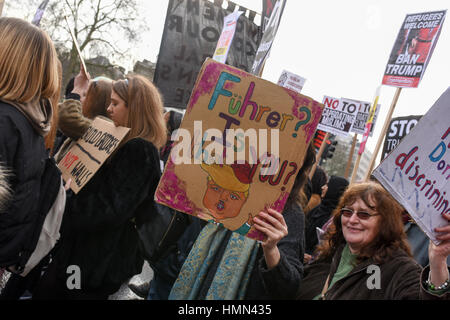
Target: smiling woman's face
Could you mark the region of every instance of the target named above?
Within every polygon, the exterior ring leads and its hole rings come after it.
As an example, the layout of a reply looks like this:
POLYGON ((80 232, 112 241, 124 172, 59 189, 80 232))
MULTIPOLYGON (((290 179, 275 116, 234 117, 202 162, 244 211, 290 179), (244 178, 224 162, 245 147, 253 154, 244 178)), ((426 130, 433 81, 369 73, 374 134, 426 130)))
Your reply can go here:
POLYGON ((357 198, 354 203, 344 206, 354 212, 349 218, 344 215, 341 215, 342 232, 347 243, 352 253, 358 253, 363 248, 372 242, 378 233, 378 226, 380 217, 373 208, 376 208, 373 199, 369 198, 369 207, 361 198, 357 198), (366 220, 358 218, 356 211, 361 211, 369 213, 371 216, 366 220))
POLYGON ((221 220, 238 216, 241 209, 246 200, 245 194, 243 192, 239 192, 226 189, 223 188, 218 185, 212 180, 208 180, 207 189, 204 196, 203 201, 204 206, 208 209, 211 215, 217 220, 221 220))

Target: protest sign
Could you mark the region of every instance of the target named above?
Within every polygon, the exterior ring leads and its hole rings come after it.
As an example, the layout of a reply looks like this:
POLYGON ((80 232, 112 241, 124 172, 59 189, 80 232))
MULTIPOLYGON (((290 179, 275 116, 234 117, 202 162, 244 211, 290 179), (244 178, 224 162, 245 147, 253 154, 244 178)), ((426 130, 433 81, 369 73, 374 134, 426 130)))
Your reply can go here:
POLYGON ((288 71, 284 70, 283 71, 279 79, 277 84, 284 87, 295 91, 299 93, 300 93, 303 87, 306 80, 306 79, 302 77, 288 71))
POLYGON ((262 235, 253 226, 252 220, 260 211, 269 208, 282 212, 297 174, 302 164, 308 144, 312 140, 324 106, 312 99, 230 66, 208 59, 204 64, 198 77, 180 128, 173 137, 174 145, 155 194, 156 201, 179 211, 210 221, 223 224, 227 228, 254 239, 262 240, 262 235))
MULTIPOLYGON (((185 109, 190 97, 195 81, 205 59, 213 56, 223 27, 224 18, 232 12, 208 0, 169 0, 166 19, 153 81, 163 95, 166 108, 185 109)), ((227 64, 249 71, 253 63, 260 38, 259 27, 242 13, 237 21, 235 34, 227 58, 227 64)), ((246 11, 244 7, 239 7, 239 11, 246 11)))
POLYGON ((101 166, 112 153, 123 139, 130 129, 123 127, 115 127, 113 123, 99 118, 95 118, 88 130, 85 133, 69 150, 63 158, 58 164, 63 178, 66 182, 70 177, 72 179, 71 188, 75 193, 79 192, 94 175, 101 166))
POLYGON ((40 22, 45 11, 45 9, 49 1, 50 0, 44 0, 39 6, 31 23, 37 26, 41 25, 40 24, 40 22))
POLYGON ((262 37, 261 42, 257 50, 256 54, 251 71, 254 75, 261 75, 264 63, 268 56, 277 32, 279 25, 282 13, 282 8, 284 8, 284 0, 278 0, 275 5, 272 12, 268 23, 262 37))
POLYGON ((448 225, 448 221, 440 215, 450 212, 450 190, 448 182, 450 177, 450 129, 448 121, 448 107, 450 103, 450 87, 440 97, 409 134, 403 138, 399 145, 391 152, 373 172, 375 177, 407 211, 415 221, 433 242, 438 245, 434 228, 448 225))
POLYGON ((395 149, 400 142, 404 136, 408 135, 414 126, 418 123, 422 116, 418 115, 419 116, 414 116, 398 117, 391 119, 389 126, 389 130, 386 135, 381 156, 383 160, 391 151, 395 149))
MULTIPOLYGON (((356 117, 350 131, 359 134, 364 134, 366 123, 369 117, 371 104, 370 102, 361 101, 357 101, 360 105, 357 112, 356 117)), ((371 128, 369 136, 372 136, 374 131, 375 125, 379 112, 380 108, 380 104, 377 104, 377 109, 376 107, 374 117, 371 128)))
MULTIPOLYGON (((262 20, 262 32, 264 33, 269 23, 270 18, 273 11, 275 7, 275 5, 278 0, 263 0, 262 20)), ((282 16, 287 0, 283 2, 281 12, 282 16)))
POLYGON ((343 136, 347 136, 349 133, 357 114, 359 107, 359 103, 352 100, 343 98, 339 99, 332 97, 328 96, 324 96, 323 103, 325 107, 318 128, 320 130, 328 132, 332 134, 343 136))
POLYGON ((398 87, 418 87, 420 81, 430 60, 433 51, 439 37, 447 10, 421 13, 407 15, 401 27, 391 52, 389 60, 384 73, 382 84, 398 87))
POLYGON ((237 21, 243 12, 241 11, 235 11, 224 18, 224 23, 221 35, 218 41, 215 52, 214 51, 213 59, 217 61, 222 63, 226 63, 227 56, 235 33, 237 21))

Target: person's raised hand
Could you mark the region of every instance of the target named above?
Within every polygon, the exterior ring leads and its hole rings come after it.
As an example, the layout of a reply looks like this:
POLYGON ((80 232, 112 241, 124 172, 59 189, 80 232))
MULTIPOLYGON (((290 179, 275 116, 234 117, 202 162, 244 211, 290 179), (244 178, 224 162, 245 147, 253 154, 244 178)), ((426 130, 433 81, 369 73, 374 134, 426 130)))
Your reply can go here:
POLYGON ((79 97, 84 97, 86 94, 87 90, 89 86, 90 77, 89 72, 88 74, 81 63, 80 64, 80 71, 74 79, 74 87, 72 91, 72 93, 76 93, 77 94, 81 96, 79 97))
POLYGON ((288 228, 282 214, 272 209, 268 209, 267 212, 262 211, 253 219, 254 223, 254 227, 265 235, 265 239, 261 242, 267 267, 271 269, 277 266, 280 261, 281 257, 280 251, 277 246, 278 242, 288 234, 288 228))
POLYGON ((275 210, 269 208, 266 212, 262 211, 253 219, 255 228, 260 231, 266 236, 264 241, 262 242, 262 246, 269 249, 276 247, 277 243, 288 234, 288 229, 285 221, 283 215, 275 210))
POLYGON ((435 245, 431 240, 429 243, 428 251, 430 267, 430 279, 433 284, 438 286, 444 282, 449 280, 449 274, 447 264, 447 258, 450 254, 450 214, 443 214, 442 216, 449 222, 446 226, 435 228, 436 233, 437 231, 436 239, 441 241, 440 245, 435 245))

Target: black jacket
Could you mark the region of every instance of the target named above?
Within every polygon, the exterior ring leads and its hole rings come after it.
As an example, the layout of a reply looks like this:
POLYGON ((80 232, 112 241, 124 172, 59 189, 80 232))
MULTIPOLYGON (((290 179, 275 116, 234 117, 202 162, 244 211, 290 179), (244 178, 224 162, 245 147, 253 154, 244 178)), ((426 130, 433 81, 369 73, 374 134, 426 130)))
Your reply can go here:
POLYGON ((346 178, 335 176, 331 176, 328 185, 328 190, 326 194, 319 205, 309 211, 306 217, 305 238, 306 247, 305 252, 312 255, 318 243, 316 228, 320 228, 331 218, 333 210, 336 208, 342 195, 346 189, 349 183, 346 178))
POLYGON ((301 285, 303 274, 304 238, 304 214, 302 208, 294 203, 287 203, 283 211, 283 215, 288 227, 288 235, 279 241, 277 245, 280 252, 281 259, 277 266, 269 270, 266 265, 262 248, 260 246, 257 256, 257 262, 252 271, 249 284, 244 299, 251 300, 282 299, 294 299, 296 296, 301 285))
POLYGON ((56 197, 60 184, 57 170, 53 163, 49 163, 50 160, 45 149, 44 138, 34 130, 31 124, 19 110, 8 104, 0 101, 0 161, 4 167, 11 171, 9 183, 12 189, 13 197, 8 203, 6 210, 0 214, 0 267, 14 266, 23 267, 34 249, 44 220, 47 212, 41 212, 43 198, 47 197, 50 203, 56 197), (54 181, 43 181, 44 169, 52 165, 54 181), (52 189, 41 192, 43 185, 52 189))
MULTIPOLYGON (((429 273, 429 267, 423 270, 417 263, 402 250, 399 249, 383 263, 377 263, 370 259, 366 260, 355 266, 353 270, 346 276, 337 282, 329 289, 325 295, 325 300, 409 300, 447 298, 448 296, 435 296, 424 290, 423 283, 429 273), (380 288, 369 286, 368 283, 372 283, 370 277, 376 273, 368 267, 371 265, 379 266, 380 288)), ((332 258, 318 260, 305 267, 305 274, 298 299, 303 300, 310 300, 320 294, 326 281, 328 274, 330 274, 330 283, 332 278, 337 270, 341 257, 343 246, 341 246, 332 258)))
POLYGON ((81 290, 92 291, 99 290, 113 292, 117 291, 122 283, 130 277, 141 272, 144 260, 139 250, 139 240, 134 221, 138 216, 152 213, 154 204, 154 193, 160 177, 160 171, 158 151, 153 144, 137 137, 125 143, 99 170, 79 193, 70 197, 67 202, 61 233, 61 240, 55 256, 55 262, 57 266, 57 277, 65 283, 67 276, 67 267, 71 265, 79 266, 81 273, 81 290))

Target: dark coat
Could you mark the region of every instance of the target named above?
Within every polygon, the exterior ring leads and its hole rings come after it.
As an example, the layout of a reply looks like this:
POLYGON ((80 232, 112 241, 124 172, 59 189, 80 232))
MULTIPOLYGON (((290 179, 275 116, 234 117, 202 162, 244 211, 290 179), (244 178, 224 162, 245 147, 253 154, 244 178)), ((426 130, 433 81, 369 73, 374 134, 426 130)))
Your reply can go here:
POLYGON ((300 206, 294 203, 287 204, 283 212, 283 216, 288 227, 288 235, 279 241, 277 245, 280 252, 281 259, 278 265, 272 269, 268 269, 265 261, 262 248, 260 246, 257 256, 257 262, 252 272, 245 296, 245 299, 255 300, 270 299, 294 299, 301 285, 303 274, 304 236, 304 213, 300 206))
MULTIPOLYGON (((41 184, 44 171, 49 158, 45 148, 43 136, 36 132, 25 116, 13 106, 0 101, 0 161, 5 168, 11 171, 11 176, 9 182, 13 195, 5 211, 0 214, 0 267, 16 266, 21 267, 26 263, 36 244, 34 235, 39 235, 45 216, 40 213, 41 184)), ((60 187, 56 184, 56 192, 60 187)))
POLYGON ((321 228, 331 217, 333 211, 337 206, 342 195, 346 189, 349 183, 346 178, 335 176, 331 176, 328 184, 328 188, 327 192, 319 205, 309 211, 306 217, 305 238, 306 246, 305 250, 307 254, 312 254, 314 251, 318 243, 316 228, 321 228))
MULTIPOLYGON (((329 289, 325 295, 325 300, 415 300, 423 298, 430 298, 422 288, 420 279, 425 277, 423 273, 421 277, 422 268, 410 257, 402 250, 398 249, 385 263, 376 263, 371 258, 359 264, 345 277, 337 282, 329 289), (374 272, 367 268, 371 265, 377 265, 380 269, 380 289, 369 289, 368 282, 373 283, 369 278, 374 275, 374 272)), ((342 245, 337 251, 333 258, 329 258, 325 260, 318 260, 305 267, 305 272, 303 281, 298 299, 305 300, 310 300, 320 294, 326 281, 328 274, 330 274, 330 282, 339 265, 343 247, 342 245)))
POLYGON ((152 212, 154 204, 154 193, 161 175, 158 151, 153 144, 143 139, 137 138, 126 142, 99 170, 81 191, 68 199, 61 234, 61 239, 55 258, 57 277, 65 283, 68 276, 66 272, 68 266, 73 265, 79 266, 81 271, 81 290, 106 292, 110 294, 118 290, 122 283, 132 276, 141 272, 144 260, 139 250, 139 239, 134 220, 141 216, 152 212))

